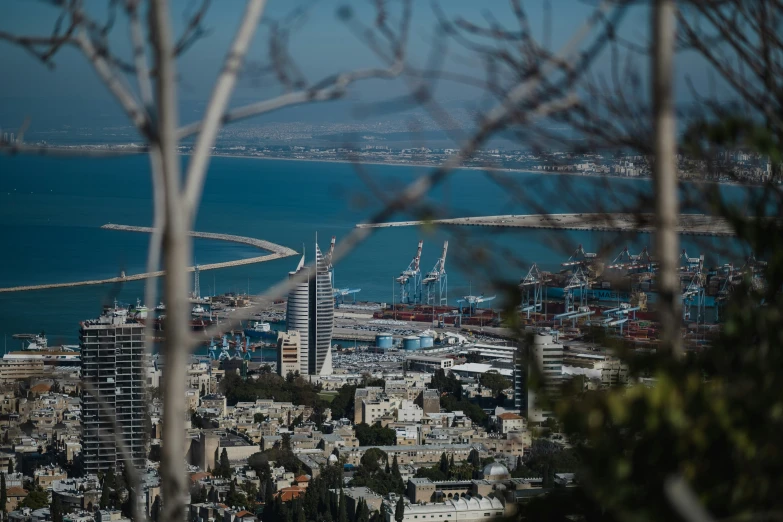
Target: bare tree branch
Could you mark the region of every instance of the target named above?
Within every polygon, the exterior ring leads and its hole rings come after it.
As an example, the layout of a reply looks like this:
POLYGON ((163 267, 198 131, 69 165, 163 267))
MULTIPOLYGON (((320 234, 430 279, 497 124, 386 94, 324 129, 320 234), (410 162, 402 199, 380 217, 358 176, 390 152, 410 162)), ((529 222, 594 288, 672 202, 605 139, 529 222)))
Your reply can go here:
POLYGON ((185 516, 183 503, 187 490, 183 459, 184 451, 185 401, 173 399, 181 396, 186 384, 186 367, 190 343, 189 320, 190 313, 187 297, 187 273, 185 269, 191 256, 191 242, 187 234, 187 218, 180 190, 181 181, 176 132, 178 115, 176 79, 176 66, 167 1, 163 0, 152 0, 150 7, 150 32, 154 50, 157 74, 156 97, 158 112, 156 135, 160 148, 165 207, 165 225, 163 230, 164 266, 167 273, 164 284, 167 302, 167 328, 164 350, 165 364, 163 380, 163 394, 172 399, 165 401, 163 415, 163 452, 160 470, 163 496, 165 500, 161 520, 180 520, 185 516))
POLYGON ((655 0, 652 30, 654 44, 651 76, 652 82, 655 163, 653 173, 656 209, 656 249, 659 262, 658 283, 660 297, 659 316, 661 327, 661 340, 664 348, 679 358, 683 353, 679 315, 680 305, 679 254, 677 230, 678 210, 676 144, 677 135, 674 108, 673 83, 675 7, 673 0, 655 0))
MULTIPOLYGON (((327 78, 310 88, 284 94, 274 98, 257 102, 233 109, 222 115, 221 123, 225 124, 269 113, 283 108, 312 102, 333 100, 344 96, 349 85, 358 81, 372 78, 389 79, 399 76, 403 70, 403 63, 399 62, 387 69, 368 69, 344 73, 327 78)), ((203 121, 198 121, 178 129, 179 140, 197 133, 202 129, 203 121)))
POLYGON ((149 138, 149 118, 145 111, 137 102, 132 93, 127 90, 104 57, 98 53, 92 42, 83 31, 75 36, 75 42, 85 55, 101 79, 125 111, 131 121, 136 127, 142 136, 149 138))
POLYGON ((246 54, 264 9, 265 0, 249 0, 239 29, 236 34, 233 44, 227 54, 222 71, 215 84, 199 133, 188 167, 184 192, 185 204, 191 226, 195 220, 196 210, 201 196, 209 162, 218 131, 223 122, 223 115, 229 102, 246 54))

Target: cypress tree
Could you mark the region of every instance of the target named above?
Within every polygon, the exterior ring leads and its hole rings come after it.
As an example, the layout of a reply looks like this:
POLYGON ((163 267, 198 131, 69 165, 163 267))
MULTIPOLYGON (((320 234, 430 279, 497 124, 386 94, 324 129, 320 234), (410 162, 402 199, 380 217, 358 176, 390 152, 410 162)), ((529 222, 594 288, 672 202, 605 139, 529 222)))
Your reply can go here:
POLYGON ((404 510, 405 508, 404 503, 403 496, 400 496, 397 503, 395 510, 394 518, 396 522, 403 522, 404 516, 404 510))
POLYGON ((391 468, 391 472, 394 477, 400 479, 401 481, 401 476, 397 458, 397 457, 396 453, 393 458, 391 468))
POLYGON ((6 478, 6 474, 0 474, 0 513, 2 513, 2 518, 5 518, 7 499, 6 478))
POLYGON ((224 478, 230 478, 232 474, 232 471, 226 448, 224 448, 220 456, 219 464, 219 468, 218 475, 224 478))
POLYGON ((449 469, 449 463, 448 458, 445 452, 443 452, 440 459, 439 469, 444 475, 448 475, 449 469))
POLYGON ((347 509, 345 496, 342 488, 340 491, 338 513, 337 522, 348 522, 347 509))
POLYGON ((264 500, 265 504, 269 504, 272 501, 274 493, 274 486, 270 475, 266 481, 264 495, 264 500))
POLYGON ((13 459, 9 459, 8 466, 7 470, 8 474, 12 474, 15 472, 14 467, 14 463, 13 459))
POLYGON ((59 495, 53 494, 52 497, 52 501, 50 507, 50 513, 52 522, 62 522, 63 515, 61 501, 59 495))

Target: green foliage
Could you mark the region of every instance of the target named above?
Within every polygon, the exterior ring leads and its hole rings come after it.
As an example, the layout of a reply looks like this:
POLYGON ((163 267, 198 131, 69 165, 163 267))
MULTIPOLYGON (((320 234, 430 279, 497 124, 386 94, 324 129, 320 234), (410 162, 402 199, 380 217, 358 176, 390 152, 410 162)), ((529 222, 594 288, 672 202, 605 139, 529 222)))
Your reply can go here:
POLYGON ((63 510, 61 501, 59 496, 53 494, 52 501, 50 507, 50 514, 52 522, 63 522, 63 510))
POLYGON ((302 470, 302 464, 290 448, 290 440, 284 434, 283 441, 280 445, 263 452, 263 455, 267 457, 267 462, 271 461, 276 463, 277 466, 283 466, 286 470, 294 473, 298 475, 302 470))
MULTIPOLYGON (((778 222, 748 219, 746 215, 783 215, 783 193, 771 185, 749 195, 750 201, 741 208, 722 200, 718 188, 705 187, 701 197, 707 197, 715 213, 728 219, 746 249, 769 263, 763 270, 767 285, 754 285, 749 277, 735 287, 723 309, 723 326, 699 352, 676 358, 662 351, 646 358, 617 348, 635 374, 651 376, 655 384, 587 392, 560 402, 556 410, 564 431, 575 445, 583 466, 584 481, 592 497, 619 520, 676 520, 679 516, 666 490, 672 479, 682 479, 714 519, 755 519, 766 513, 783 512, 783 454, 779 449, 783 418, 783 329, 781 325, 783 318, 783 235, 778 222)), ((700 138, 714 142, 721 138, 733 143, 740 130, 746 143, 755 141, 754 132, 746 132, 729 121, 728 128, 711 130, 727 134, 710 135, 702 128, 700 138)))
POLYGON ((338 513, 337 522, 348 522, 346 499, 344 493, 340 488, 338 513))
POLYGON ((429 467, 422 466, 416 470, 415 477, 420 478, 427 478, 433 481, 440 481, 447 480, 447 475, 440 470, 439 466, 429 467))
POLYGON ((438 369, 434 374, 430 383, 430 387, 438 390, 442 394, 449 394, 458 401, 462 396, 462 386, 458 379, 453 376, 447 376, 443 369, 438 369))
POLYGON ((441 455, 440 459, 439 468, 440 472, 447 476, 448 476, 449 468, 450 470, 449 460, 445 452, 444 451, 441 455))
POLYGON ((235 480, 230 482, 229 490, 226 496, 225 503, 229 506, 240 508, 247 507, 248 501, 245 495, 241 492, 237 490, 235 480))
POLYGON ((361 446, 382 446, 395 445, 396 441, 396 433, 393 429, 381 427, 380 425, 376 425, 370 426, 365 423, 362 423, 355 426, 355 434, 361 446))
POLYGON ((25 498, 20 504, 20 506, 29 508, 35 510, 50 506, 49 505, 49 497, 47 492, 42 489, 37 487, 30 490, 25 498))
POLYGON ((316 478, 311 480, 301 502, 301 509, 305 515, 305 519, 309 521, 314 520, 333 520, 339 515, 338 510, 338 506, 333 506, 330 489, 341 489, 343 482, 343 471, 341 467, 337 465, 329 465, 321 469, 321 474, 316 478))
POLYGON ((492 390, 494 398, 498 396, 505 390, 511 387, 511 382, 500 374, 494 371, 489 371, 481 375, 480 382, 481 386, 492 390))
POLYGON ((254 423, 261 423, 267 420, 267 416, 261 413, 255 413, 254 416, 254 423))
POLYGON ((404 519, 404 507, 405 509, 404 503, 403 496, 400 496, 396 505, 394 517, 396 522, 402 522, 404 519))
POLYGON ((226 396, 228 405, 234 405, 238 402, 253 402, 259 399, 273 399, 280 402, 291 402, 296 405, 302 405, 312 407, 325 402, 319 397, 317 388, 301 376, 293 377, 289 380, 272 373, 262 374, 256 379, 244 380, 236 374, 227 374, 221 381, 220 386, 221 390, 226 396))
POLYGON ((538 476, 545 477, 547 472, 556 473, 567 473, 579 471, 581 465, 580 459, 575 449, 567 448, 554 442, 544 439, 535 439, 530 448, 526 451, 523 461, 524 466, 538 476))
POLYGON ((356 386, 348 385, 344 385, 339 391, 336 397, 331 401, 330 406, 332 413, 332 417, 336 419, 344 418, 353 419, 354 413, 354 405, 356 386))
POLYGON ((450 395, 443 395, 441 398, 441 408, 449 412, 458 411, 462 411, 470 418, 473 423, 480 425, 485 425, 488 420, 488 416, 479 405, 475 404, 464 398, 459 400, 450 395))
POLYGON ((0 474, 0 513, 5 513, 6 511, 7 497, 6 474, 0 474))
POLYGON ((213 472, 213 476, 220 477, 229 479, 233 476, 233 471, 228 457, 226 448, 223 448, 222 452, 221 452, 218 464, 213 472))
POLYGON ((383 464, 388 468, 388 454, 377 448, 369 448, 362 457, 360 464, 356 469, 351 484, 352 487, 366 486, 381 495, 385 495, 390 492, 394 492, 400 494, 404 493, 404 484, 397 468, 397 474, 391 471, 387 472, 383 464))
POLYGON ((468 461, 473 467, 478 468, 479 468, 481 464, 479 452, 475 449, 471 449, 471 450, 468 457, 468 461))
POLYGON ((13 458, 9 458, 7 469, 7 473, 9 474, 13 474, 15 472, 14 465, 14 460, 13 458))

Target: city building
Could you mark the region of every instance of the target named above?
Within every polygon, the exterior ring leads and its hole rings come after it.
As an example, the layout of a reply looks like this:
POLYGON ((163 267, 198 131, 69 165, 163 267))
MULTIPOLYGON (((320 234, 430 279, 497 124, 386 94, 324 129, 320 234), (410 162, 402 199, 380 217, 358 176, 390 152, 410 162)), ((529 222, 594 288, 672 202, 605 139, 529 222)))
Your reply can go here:
POLYGON ((116 309, 106 309, 98 319, 83 322, 80 331, 80 339, 83 380, 86 386, 96 391, 99 397, 95 397, 85 389, 82 394, 82 415, 84 468, 87 473, 106 472, 110 469, 120 469, 123 460, 115 441, 115 436, 121 436, 136 466, 140 468, 144 466, 146 456, 143 439, 145 404, 143 389, 145 373, 143 362, 144 346, 144 324, 128 322, 127 311, 116 309), (121 430, 121 434, 114 434, 114 421, 121 430))
MULTIPOLYGON (((417 504, 405 503, 403 522, 426 519, 447 520, 456 520, 470 522, 480 522, 497 519, 502 519, 506 514, 504 505, 498 498, 482 497, 472 497, 468 496, 455 499, 449 499, 441 503, 435 503, 417 504)), ((385 522, 391 522, 395 520, 395 503, 389 502, 385 507, 385 522)))
POLYGON ((280 376, 285 377, 290 373, 301 372, 300 359, 300 348, 301 340, 299 331, 295 330, 290 330, 287 332, 280 332, 278 335, 277 371, 280 376))
MULTIPOLYGON (((536 333, 533 337, 529 350, 529 369, 534 364, 540 373, 543 381, 543 390, 549 400, 556 400, 561 391, 563 378, 562 374, 563 356, 564 352, 562 343, 555 342, 552 335, 544 333, 536 333)), ((528 389, 527 396, 527 403, 528 421, 534 423, 541 423, 554 414, 550 411, 543 409, 543 405, 539 404, 540 400, 537 396, 536 390, 528 389)))
POLYGON ((331 345, 334 321, 334 297, 329 262, 315 244, 316 263, 314 268, 305 267, 305 257, 301 259, 296 270, 289 273, 289 278, 295 278, 302 270, 309 270, 306 279, 293 287, 289 294, 287 308, 287 330, 297 330, 300 334, 299 366, 301 375, 332 375, 332 360, 331 345))

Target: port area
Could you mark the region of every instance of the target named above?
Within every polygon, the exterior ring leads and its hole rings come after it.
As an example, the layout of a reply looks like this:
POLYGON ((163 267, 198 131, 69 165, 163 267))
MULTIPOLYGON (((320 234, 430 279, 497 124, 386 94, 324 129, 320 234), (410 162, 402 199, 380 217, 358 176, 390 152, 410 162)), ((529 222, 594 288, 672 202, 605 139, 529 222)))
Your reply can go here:
MULTIPOLYGON (((381 223, 357 224, 357 228, 380 228, 429 225, 433 224, 451 226, 483 226, 516 228, 627 232, 650 233, 655 231, 654 214, 608 213, 584 213, 580 214, 553 214, 507 215, 465 217, 446 219, 405 221, 381 223)), ((678 221, 678 233, 685 235, 724 236, 734 236, 735 232, 730 223, 723 218, 699 214, 680 214, 678 221)))
MULTIPOLYGON (((554 299, 543 302, 541 312, 529 314, 519 312, 512 327, 501 311, 490 308, 476 309, 470 315, 462 314, 454 306, 408 305, 362 302, 342 305, 334 310, 333 344, 345 349, 355 348, 382 352, 377 344, 380 336, 391 336, 395 347, 404 345, 405 339, 430 334, 436 343, 433 347, 421 348, 421 352, 435 353, 440 349, 451 349, 456 345, 467 343, 499 343, 518 342, 523 331, 533 329, 545 329, 566 338, 581 338, 598 329, 634 348, 656 347, 659 328, 653 311, 636 311, 624 321, 617 321, 617 306, 590 303, 578 317, 562 317, 565 312, 565 302, 554 299)), ((284 328, 286 303, 284 299, 265 305, 263 311, 247 316, 241 308, 213 311, 213 320, 219 322, 229 318, 240 319, 248 325, 255 321, 269 322, 284 328)), ((693 323, 686 325, 686 345, 697 347, 702 344, 707 335, 719 326, 693 323)))
MULTIPOLYGON (((265 255, 242 259, 211 264, 199 265, 199 269, 203 271, 260 263, 297 255, 296 251, 287 247, 263 240, 254 238, 227 234, 200 232, 190 231, 189 236, 198 238, 239 243, 252 246, 271 253, 265 255)), ((0 288, 0 293, 28 291, 119 283, 146 279, 153 277, 162 277, 166 271, 156 271, 129 275, 122 272, 118 277, 73 282, 57 283, 0 288)), ((112 224, 105 224, 100 228, 109 230, 142 233, 152 233, 154 228, 112 224)), ((192 273, 196 268, 192 266, 186 269, 192 273)))

